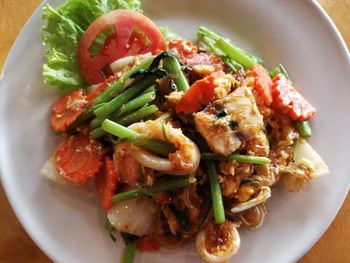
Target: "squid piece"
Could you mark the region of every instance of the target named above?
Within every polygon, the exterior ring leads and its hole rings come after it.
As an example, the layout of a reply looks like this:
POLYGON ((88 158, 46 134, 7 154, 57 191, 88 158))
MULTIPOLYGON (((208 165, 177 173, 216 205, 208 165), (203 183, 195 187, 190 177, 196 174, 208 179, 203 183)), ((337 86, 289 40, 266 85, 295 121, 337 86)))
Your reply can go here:
POLYGON ((135 123, 127 127, 147 137, 150 137, 165 141, 168 141, 176 147, 176 152, 169 154, 168 158, 160 157, 148 151, 130 143, 127 151, 140 163, 144 166, 155 170, 170 174, 179 175, 191 174, 191 173, 195 172, 198 167, 200 160, 200 153, 196 144, 182 133, 181 129, 174 128, 171 124, 162 122, 158 120, 135 123))
POLYGON ((263 224, 267 210, 266 206, 263 202, 262 204, 258 205, 246 210, 239 213, 233 213, 230 211, 226 211, 227 216, 234 221, 238 221, 242 224, 241 227, 244 227, 253 230, 258 228, 263 224))
POLYGON ((117 231, 124 232, 139 236, 144 236, 149 234, 156 228, 160 213, 159 207, 154 203, 152 199, 147 197, 145 198, 140 198, 128 200, 116 203, 108 212, 107 217, 110 223, 117 231))
POLYGON ((196 239, 196 247, 199 254, 204 261, 211 263, 220 263, 227 262, 232 256, 236 255, 239 249, 240 245, 240 237, 238 232, 234 223, 228 220, 227 219, 224 223, 219 225, 212 221, 208 222, 202 230, 197 234, 196 239))
POLYGON ((262 187, 261 188, 259 194, 255 197, 246 202, 241 203, 231 208, 231 212, 234 213, 241 212, 256 206, 260 204, 265 202, 267 199, 271 197, 271 191, 270 187, 264 186, 262 187))

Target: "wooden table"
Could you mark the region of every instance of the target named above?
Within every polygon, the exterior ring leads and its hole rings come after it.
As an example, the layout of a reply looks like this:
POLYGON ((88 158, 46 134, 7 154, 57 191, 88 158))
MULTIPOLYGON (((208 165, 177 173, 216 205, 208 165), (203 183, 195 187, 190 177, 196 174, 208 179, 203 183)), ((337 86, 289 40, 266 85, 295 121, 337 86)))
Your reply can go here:
MULTIPOLYGON (((9 204, 1 186, 0 187, 0 227, 1 231, 0 238, 0 262, 29 263, 51 262, 47 257, 33 242, 19 223, 9 204)), ((319 262, 350 262, 350 196, 349 194, 344 204, 333 223, 324 235, 316 244, 298 263, 319 262)), ((18 33, 34 10, 42 0, 18 0, 14 1, 8 0, 0 0, 0 70, 5 61, 7 55, 18 33)), ((350 46, 350 0, 318 0, 332 18, 344 37, 349 48, 350 46)))

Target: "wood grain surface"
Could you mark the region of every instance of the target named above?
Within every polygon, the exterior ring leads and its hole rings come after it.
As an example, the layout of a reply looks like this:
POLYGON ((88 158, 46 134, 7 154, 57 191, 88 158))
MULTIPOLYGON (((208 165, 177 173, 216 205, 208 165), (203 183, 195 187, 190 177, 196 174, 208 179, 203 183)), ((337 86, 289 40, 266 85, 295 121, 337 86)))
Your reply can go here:
MULTIPOLYGON (((31 263, 52 262, 33 242, 19 223, 9 204, 1 186, 0 187, 0 263, 4 262, 13 263, 31 263)), ((328 262, 337 263, 350 262, 350 194, 346 200, 334 221, 327 231, 308 253, 299 260, 299 263, 328 262)), ((0 69, 2 68, 8 53, 17 36, 24 24, 42 0, 0 0, 0 69)), ((349 48, 350 46, 350 0, 319 0, 320 3, 331 17, 341 32, 349 48)))

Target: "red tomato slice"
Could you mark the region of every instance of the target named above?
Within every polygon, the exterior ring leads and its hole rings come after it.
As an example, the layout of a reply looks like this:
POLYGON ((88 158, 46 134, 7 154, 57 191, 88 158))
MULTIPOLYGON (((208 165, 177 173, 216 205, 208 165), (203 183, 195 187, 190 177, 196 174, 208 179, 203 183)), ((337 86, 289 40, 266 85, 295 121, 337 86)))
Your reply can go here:
POLYGON ((86 135, 81 133, 76 135, 66 136, 61 144, 56 151, 55 156, 55 163, 58 170, 61 175, 66 179, 76 184, 81 184, 86 183, 89 179, 97 174, 102 164, 101 160, 103 157, 103 148, 102 144, 86 135))
POLYGON ((166 43, 161 33, 156 25, 148 18, 142 14, 127 10, 114 10, 96 19, 88 28, 80 40, 77 57, 80 68, 85 79, 91 84, 96 84, 104 81, 104 77, 101 70, 112 62, 119 58, 127 56, 141 54, 151 52, 155 54, 161 50, 166 50, 166 43), (99 55, 91 56, 88 50, 101 33, 106 31, 114 26, 116 33, 107 38, 104 45, 101 50, 99 55))
POLYGON ((86 109, 88 106, 88 102, 84 93, 82 89, 79 89, 59 98, 55 103, 52 108, 52 112, 50 121, 51 125, 55 131, 60 132, 64 132, 68 126, 74 122, 86 109))

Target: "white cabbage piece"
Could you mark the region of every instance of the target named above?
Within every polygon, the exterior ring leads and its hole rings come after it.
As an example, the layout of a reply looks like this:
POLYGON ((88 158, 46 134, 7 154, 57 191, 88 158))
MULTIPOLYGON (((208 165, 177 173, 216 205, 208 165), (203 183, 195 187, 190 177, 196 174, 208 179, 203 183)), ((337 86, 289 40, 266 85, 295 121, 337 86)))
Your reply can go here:
POLYGON ((312 178, 315 178, 321 175, 327 174, 330 172, 328 167, 326 164, 317 152, 312 148, 310 144, 307 143, 305 139, 299 139, 296 145, 294 153, 294 159, 295 163, 303 164, 304 165, 311 168, 313 170, 312 174, 312 178))

